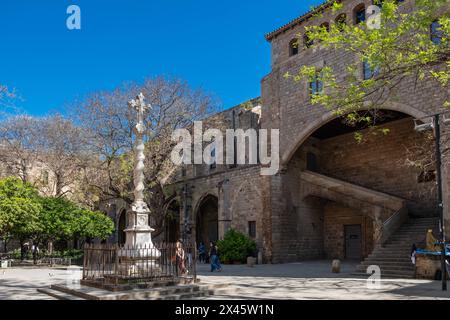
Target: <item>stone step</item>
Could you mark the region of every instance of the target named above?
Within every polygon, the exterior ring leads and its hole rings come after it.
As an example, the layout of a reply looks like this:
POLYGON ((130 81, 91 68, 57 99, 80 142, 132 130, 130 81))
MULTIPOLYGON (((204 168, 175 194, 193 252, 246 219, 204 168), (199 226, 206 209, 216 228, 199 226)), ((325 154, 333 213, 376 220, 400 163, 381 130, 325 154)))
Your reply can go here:
POLYGON ((375 249, 375 251, 379 251, 400 250, 410 250, 412 246, 412 243, 405 244, 395 243, 388 243, 390 244, 386 244, 384 247, 375 249))
MULTIPOLYGON (((397 274, 390 274, 384 273, 381 275, 381 279, 399 279, 397 278, 406 279, 414 279, 414 275, 406 274, 399 275, 397 274)), ((361 272, 353 272, 355 273, 351 273, 351 275, 362 278, 367 279, 371 275, 361 272)))
POLYGON ((52 297, 58 300, 85 300, 85 299, 57 290, 49 288, 39 288, 36 290, 40 293, 42 293, 52 297))
POLYGON ((410 255, 408 254, 398 254, 386 253, 384 254, 380 254, 372 255, 368 256, 365 260, 371 261, 373 260, 377 260, 394 259, 398 261, 405 261, 410 260, 410 255))
MULTIPOLYGON (((387 272, 387 273, 394 272, 399 272, 414 273, 414 267, 404 266, 385 266, 381 265, 380 268, 382 273, 387 272)), ((367 267, 365 266, 358 266, 357 269, 357 271, 365 272, 367 269, 367 267)))
POLYGON ((376 248, 361 264, 357 266, 357 273, 367 276, 365 272, 370 265, 378 265, 381 269, 381 278, 414 278, 415 268, 410 259, 411 248, 413 243, 417 244, 421 243, 425 240, 426 234, 429 229, 435 229, 438 225, 438 220, 434 217, 426 218, 411 219, 399 228, 382 247, 376 248))
POLYGON ((99 291, 94 290, 89 292, 89 290, 73 289, 63 286, 59 286, 55 285, 50 288, 55 289, 81 297, 85 299, 96 300, 108 300, 115 297, 120 297, 121 300, 147 299, 173 295, 186 294, 191 294, 200 291, 201 287, 197 285, 189 285, 169 286, 157 288, 153 288, 149 290, 132 290, 122 293, 110 294, 103 292, 103 295, 98 295, 99 291))
POLYGON ((377 257, 381 258, 386 257, 396 257, 403 258, 410 257, 410 250, 406 251, 401 250, 397 251, 389 251, 379 252, 375 252, 369 255, 368 258, 377 257))
POLYGON ((158 297, 153 300, 185 300, 196 299, 213 295, 215 293, 200 291, 199 291, 195 293, 180 294, 176 295, 170 295, 162 297, 158 297))
POLYGON ((381 259, 377 260, 366 260, 362 262, 361 261, 361 265, 372 265, 377 264, 377 265, 396 266, 410 265, 412 266, 411 260, 396 261, 392 261, 381 259))
POLYGON ((73 286, 57 285, 53 285, 49 288, 43 288, 37 289, 41 292, 62 300, 77 300, 75 299, 89 300, 169 300, 188 299, 196 297, 203 297, 214 294, 214 290, 217 288, 222 288, 227 286, 226 284, 214 285, 194 285, 182 285, 159 287, 148 289, 135 289, 127 291, 113 292, 101 289, 83 285, 77 287, 73 286))
POLYGON ((367 262, 369 264, 373 264, 390 263, 394 263, 392 264, 401 263, 411 263, 411 261, 410 259, 406 259, 388 258, 375 258, 371 259, 367 259, 363 261, 363 263, 367 262))

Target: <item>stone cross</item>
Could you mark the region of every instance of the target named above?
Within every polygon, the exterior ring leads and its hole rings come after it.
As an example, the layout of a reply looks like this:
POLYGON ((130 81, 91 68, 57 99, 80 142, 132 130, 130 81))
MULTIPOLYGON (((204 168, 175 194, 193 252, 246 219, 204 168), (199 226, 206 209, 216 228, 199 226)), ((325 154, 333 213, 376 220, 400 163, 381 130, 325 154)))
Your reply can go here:
POLYGON ((141 92, 136 98, 131 100, 128 104, 130 108, 135 110, 137 113, 136 136, 136 157, 134 173, 134 184, 135 188, 134 193, 135 198, 134 201, 133 206, 136 211, 142 211, 147 208, 144 201, 144 197, 143 193, 144 189, 144 159, 145 161, 144 149, 145 147, 143 139, 143 135, 145 127, 144 122, 144 112, 145 112, 151 109, 150 105, 145 104, 145 96, 141 92))
POLYGON ((128 222, 127 229, 125 229, 126 235, 125 249, 119 251, 119 256, 128 261, 125 265, 125 270, 126 274, 148 274, 148 267, 151 264, 156 266, 156 259, 160 258, 161 252, 152 244, 151 234, 154 230, 148 225, 148 216, 150 212, 144 200, 144 179, 145 181, 144 172, 145 167, 144 165, 145 157, 144 153, 145 147, 143 136, 145 127, 144 122, 144 113, 152 107, 146 104, 144 95, 141 92, 136 98, 128 102, 129 107, 137 112, 135 151, 134 184, 134 201, 128 214, 128 222))
POLYGON ((146 105, 144 99, 145 101, 145 97, 142 92, 135 98, 128 102, 129 107, 137 112, 138 115, 136 129, 139 134, 143 134, 144 126, 144 113, 152 108, 150 104, 146 105))

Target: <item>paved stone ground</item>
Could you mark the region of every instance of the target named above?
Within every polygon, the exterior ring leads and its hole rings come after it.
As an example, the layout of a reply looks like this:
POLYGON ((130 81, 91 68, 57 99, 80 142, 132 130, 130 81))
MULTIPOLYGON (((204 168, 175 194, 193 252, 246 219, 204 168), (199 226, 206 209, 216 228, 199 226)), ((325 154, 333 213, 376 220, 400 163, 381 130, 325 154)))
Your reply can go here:
POLYGON ((67 273, 65 269, 41 267, 13 267, 15 268, 0 269, 0 300, 54 300, 54 299, 46 295, 38 293, 36 289, 39 288, 49 286, 52 284, 62 283, 66 281, 67 273))
POLYGON ((201 282, 210 284, 221 283, 230 284, 227 288, 216 291, 216 295, 205 299, 305 299, 386 300, 425 299, 450 299, 450 292, 441 292, 441 285, 439 281, 397 279, 381 280, 379 289, 369 289, 367 285, 367 279, 356 277, 351 274, 356 268, 357 263, 344 262, 341 274, 331 274, 331 261, 308 261, 306 262, 278 265, 257 265, 253 268, 237 265, 223 266, 223 271, 211 273, 208 266, 202 265, 197 269, 201 282))
MULTIPOLYGON (((228 284, 228 287, 218 290, 216 295, 206 299, 375 299, 450 299, 450 292, 444 293, 440 290, 440 282, 423 280, 382 280, 380 289, 367 289, 367 280, 355 277, 350 274, 355 270, 356 263, 344 263, 341 274, 330 273, 330 261, 310 261, 306 262, 278 265, 258 265, 252 268, 242 265, 223 266, 223 271, 211 273, 208 265, 198 265, 198 273, 202 284, 228 284)), ((40 287, 46 287, 55 283, 65 284, 67 273, 66 269, 22 267, 20 268, 0 269, 0 300, 11 299, 42 299, 51 300, 54 299, 36 291, 40 287)))

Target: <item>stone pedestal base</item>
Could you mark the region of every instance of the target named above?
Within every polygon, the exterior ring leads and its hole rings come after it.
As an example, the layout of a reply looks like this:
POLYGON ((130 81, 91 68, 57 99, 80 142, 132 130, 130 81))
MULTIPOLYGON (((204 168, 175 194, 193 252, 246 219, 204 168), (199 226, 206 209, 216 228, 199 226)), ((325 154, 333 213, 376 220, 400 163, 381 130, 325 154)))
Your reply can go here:
POLYGON ((159 264, 157 260, 151 259, 146 260, 144 259, 135 259, 122 257, 119 266, 118 270, 118 274, 123 277, 144 278, 153 278, 158 277, 161 273, 161 269, 159 264))

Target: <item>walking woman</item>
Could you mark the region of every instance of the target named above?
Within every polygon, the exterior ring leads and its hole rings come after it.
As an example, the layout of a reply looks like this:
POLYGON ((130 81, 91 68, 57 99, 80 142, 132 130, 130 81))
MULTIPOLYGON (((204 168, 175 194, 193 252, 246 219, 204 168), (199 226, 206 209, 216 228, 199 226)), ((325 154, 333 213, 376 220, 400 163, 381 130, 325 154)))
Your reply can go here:
POLYGON ((217 269, 219 272, 222 271, 222 268, 219 261, 218 253, 218 249, 215 243, 214 242, 210 242, 210 249, 209 253, 211 265, 211 272, 213 272, 217 269))
POLYGON ((184 249, 181 241, 177 241, 176 244, 176 257, 178 269, 179 270, 181 275, 183 275, 185 274, 187 270, 186 269, 185 262, 186 258, 184 249))

